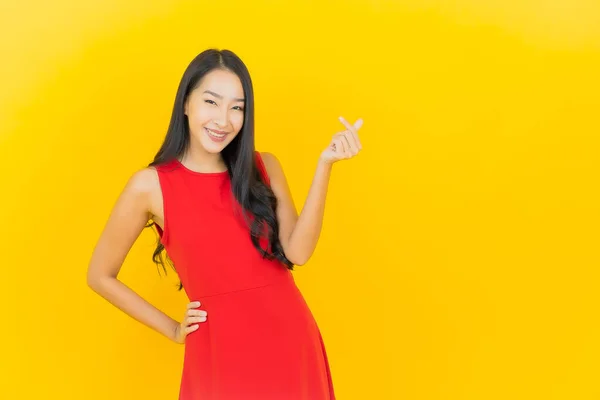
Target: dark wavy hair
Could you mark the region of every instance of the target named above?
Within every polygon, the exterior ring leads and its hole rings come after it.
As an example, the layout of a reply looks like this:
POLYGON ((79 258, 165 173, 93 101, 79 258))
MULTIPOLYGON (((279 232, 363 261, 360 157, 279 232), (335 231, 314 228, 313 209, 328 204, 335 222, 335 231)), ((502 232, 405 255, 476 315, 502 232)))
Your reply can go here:
MULTIPOLYGON (((190 145, 189 123, 184 112, 184 106, 189 95, 198 86, 205 75, 215 69, 221 69, 230 71, 238 76, 242 85, 245 99, 244 120, 240 133, 221 152, 231 180, 232 194, 241 207, 249 227, 249 232, 253 245, 263 257, 278 260, 291 271, 295 265, 285 256, 279 238, 279 227, 276 215, 277 200, 272 190, 263 179, 258 168, 255 153, 254 118, 254 98, 252 82, 248 69, 240 58, 230 50, 208 49, 197 55, 187 67, 179 84, 169 125, 164 141, 153 160, 148 166, 153 167, 181 158, 190 145), (268 239, 267 249, 261 247, 259 239, 265 235, 268 239)), ((157 240, 157 246, 151 259, 167 273, 165 266, 168 262, 175 269, 160 240, 157 240)), ((146 227, 157 225, 152 220, 146 227)), ((180 280, 179 291, 184 287, 180 280)))

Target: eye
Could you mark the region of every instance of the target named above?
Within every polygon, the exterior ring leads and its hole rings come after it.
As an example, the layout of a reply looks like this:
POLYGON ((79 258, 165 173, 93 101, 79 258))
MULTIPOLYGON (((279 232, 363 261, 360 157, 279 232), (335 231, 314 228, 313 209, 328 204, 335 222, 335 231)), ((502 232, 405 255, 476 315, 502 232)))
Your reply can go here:
POLYGON ((212 100, 208 99, 204 101, 207 103, 216 105, 216 103, 212 100))
POLYGON ((240 106, 235 106, 234 109, 236 109, 240 111, 241 111, 245 110, 240 106))

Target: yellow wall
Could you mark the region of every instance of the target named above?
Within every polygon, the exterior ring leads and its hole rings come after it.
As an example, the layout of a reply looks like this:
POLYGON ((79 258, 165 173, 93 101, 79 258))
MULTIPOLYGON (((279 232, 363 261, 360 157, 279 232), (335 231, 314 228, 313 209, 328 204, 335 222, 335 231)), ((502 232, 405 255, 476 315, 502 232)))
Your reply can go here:
MULTIPOLYGON (((176 87, 186 65, 199 51, 212 46, 233 49, 247 62, 256 86, 258 149, 276 153, 282 161, 298 205, 303 203, 317 156, 332 134, 342 128, 336 117, 364 118, 362 155, 335 167, 322 240, 313 259, 295 274, 324 334, 339 399, 599 399, 597 369, 600 353, 598 316, 600 196, 598 192, 600 31, 600 4, 594 0, 426 0, 306 2, 242 1, 77 1, 68 0, 19 2, 3 0, 0 4, 0 131, 2 277, 0 291, 3 323, 0 350, 0 399, 176 399, 183 349, 119 312, 88 289, 84 280, 89 257, 114 201, 131 173, 150 161, 165 134, 176 87)), ((174 290, 175 276, 160 277, 150 259, 155 237, 149 230, 137 242, 123 268, 122 279, 176 319, 181 315, 186 299, 174 290)))

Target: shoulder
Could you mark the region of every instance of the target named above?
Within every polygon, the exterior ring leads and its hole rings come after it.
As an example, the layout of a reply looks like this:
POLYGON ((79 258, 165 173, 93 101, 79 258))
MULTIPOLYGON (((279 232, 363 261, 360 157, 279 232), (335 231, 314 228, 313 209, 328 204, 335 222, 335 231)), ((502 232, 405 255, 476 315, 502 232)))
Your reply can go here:
POLYGON ((148 167, 135 171, 129 178, 125 190, 133 194, 142 195, 146 195, 154 193, 160 187, 157 170, 153 167, 148 167))
POLYGON ((280 196, 287 193, 287 188, 288 184, 282 165, 280 161, 273 153, 267 152, 259 152, 263 162, 270 185, 274 192, 280 196))
POLYGON ((259 152, 265 167, 267 173, 269 177, 276 176, 282 173, 283 169, 281 164, 279 160, 273 153, 269 152, 259 152))

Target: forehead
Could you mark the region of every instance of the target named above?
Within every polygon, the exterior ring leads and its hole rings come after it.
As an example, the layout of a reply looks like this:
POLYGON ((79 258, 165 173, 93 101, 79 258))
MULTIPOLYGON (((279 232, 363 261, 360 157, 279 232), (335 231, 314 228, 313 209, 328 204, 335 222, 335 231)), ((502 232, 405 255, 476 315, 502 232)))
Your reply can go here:
POLYGON ((202 92, 205 90, 209 90, 225 97, 243 97, 243 88, 240 80, 236 74, 228 70, 216 69, 206 74, 201 81, 198 87, 202 92))

